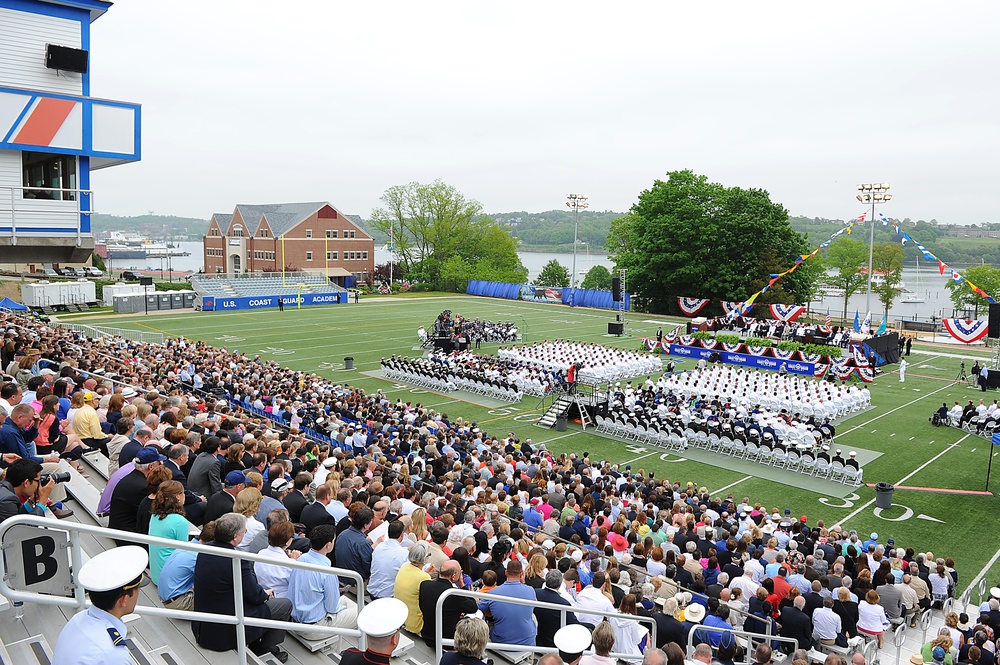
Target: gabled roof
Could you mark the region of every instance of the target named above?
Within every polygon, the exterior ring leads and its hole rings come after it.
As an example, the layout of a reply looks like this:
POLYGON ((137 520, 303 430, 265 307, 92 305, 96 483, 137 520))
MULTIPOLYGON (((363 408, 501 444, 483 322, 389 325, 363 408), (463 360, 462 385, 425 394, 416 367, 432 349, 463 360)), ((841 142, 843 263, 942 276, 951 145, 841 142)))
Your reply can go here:
POLYGON ((225 232, 228 228, 233 216, 232 214, 224 213, 214 213, 212 216, 216 221, 222 231, 225 232))
POLYGON ((304 203, 270 204, 259 205, 239 204, 236 207, 251 234, 256 236, 261 218, 265 216, 273 237, 279 237, 287 232, 322 208, 331 204, 324 202, 306 202, 304 203))

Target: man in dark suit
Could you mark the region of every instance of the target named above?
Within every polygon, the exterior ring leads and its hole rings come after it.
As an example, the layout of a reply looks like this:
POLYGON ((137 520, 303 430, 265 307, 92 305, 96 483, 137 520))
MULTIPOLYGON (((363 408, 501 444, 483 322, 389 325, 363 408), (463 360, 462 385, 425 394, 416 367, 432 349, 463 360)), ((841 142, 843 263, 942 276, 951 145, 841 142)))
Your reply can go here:
POLYGON ((302 509, 299 521, 305 526, 305 531, 306 537, 309 537, 313 528, 322 524, 329 524, 336 527, 336 519, 325 509, 331 500, 332 490, 330 486, 324 483, 316 488, 316 502, 307 505, 302 509))
POLYGON ((302 511, 308 503, 306 495, 312 482, 312 474, 304 472, 296 475, 294 479, 293 491, 289 492, 283 500, 284 505, 289 510, 290 520, 294 523, 300 523, 302 511))
POLYGON ((821 580, 816 580, 812 582, 812 590, 802 596, 805 604, 804 609, 805 614, 811 619, 813 612, 823 606, 823 598, 821 594, 823 587, 821 580))
MULTIPOLYGON (((802 595, 795 598, 793 605, 784 607, 780 615, 780 625, 779 636, 795 639, 799 649, 808 650, 812 644, 812 629, 811 622, 808 616, 803 610, 805 606, 805 599, 802 595)), ((783 649, 791 645, 782 643, 783 649)))
MULTIPOLYGON (((134 469, 120 480, 113 490, 109 512, 108 528, 135 533, 139 532, 137 518, 139 505, 148 494, 146 487, 146 476, 155 467, 166 459, 153 447, 141 448, 134 460, 134 469)), ((119 545, 132 544, 125 541, 116 541, 119 545)))
MULTIPOLYGON (((554 636, 561 626, 561 614, 558 610, 535 608, 534 612, 537 622, 536 646, 554 647, 554 636)), ((559 589, 563 582, 563 575, 557 570, 547 572, 544 586, 535 591, 537 600, 543 602, 568 606, 572 606, 564 597, 559 594, 559 589)), ((567 612, 565 625, 579 623, 573 612, 567 612)))
POLYGON ((664 604, 663 612, 654 612, 652 616, 656 623, 657 631, 657 648, 665 648, 666 644, 673 642, 683 649, 687 648, 688 636, 693 624, 679 621, 675 617, 677 609, 677 601, 673 598, 667 598, 664 604))
POLYGON ((185 487, 185 495, 184 508, 187 519, 196 525, 202 525, 206 507, 205 497, 197 495, 187 487, 187 478, 181 468, 187 463, 191 451, 185 444, 175 444, 169 448, 166 455, 168 459, 164 462, 164 466, 170 470, 174 481, 180 482, 185 487))
POLYGON ((231 471, 225 478, 225 489, 211 497, 207 503, 204 518, 206 522, 215 520, 227 513, 232 512, 235 502, 235 498, 245 487, 245 477, 241 471, 231 471))
POLYGON ((146 426, 137 429, 132 438, 123 446, 119 452, 118 463, 119 468, 127 464, 133 460, 139 449, 145 446, 153 437, 153 432, 146 426))
POLYGON ((201 445, 199 452, 192 465, 188 478, 188 486, 195 493, 210 499, 213 495, 222 491, 223 487, 221 474, 222 464, 216 456, 220 440, 216 437, 209 437, 201 445))
MULTIPOLYGON (((426 580, 419 585, 418 602, 424 620, 421 634, 428 646, 433 647, 435 642, 436 614, 436 606, 439 598, 447 590, 461 585, 463 574, 461 567, 457 561, 449 560, 442 566, 438 579, 426 580)), ((464 616, 477 612, 477 603, 472 597, 450 596, 443 602, 441 631, 443 639, 453 639, 458 621, 464 616)))
MULTIPOLYGON (((234 583, 232 562, 228 557, 205 554, 197 556, 194 575, 194 611, 231 615, 235 614, 233 595, 234 583)), ((275 599, 272 590, 261 588, 251 562, 243 561, 241 565, 241 577, 243 592, 243 609, 246 617, 288 621, 293 604, 287 599, 275 599)), ((200 647, 215 651, 227 651, 237 648, 236 626, 194 621, 191 628, 200 647)), ((215 540, 208 544, 224 550, 234 550, 245 534, 246 517, 229 512, 215 521, 215 540)), ((246 641, 251 650, 258 655, 271 652, 283 663, 289 656, 279 648, 285 637, 285 630, 245 627, 246 641)))

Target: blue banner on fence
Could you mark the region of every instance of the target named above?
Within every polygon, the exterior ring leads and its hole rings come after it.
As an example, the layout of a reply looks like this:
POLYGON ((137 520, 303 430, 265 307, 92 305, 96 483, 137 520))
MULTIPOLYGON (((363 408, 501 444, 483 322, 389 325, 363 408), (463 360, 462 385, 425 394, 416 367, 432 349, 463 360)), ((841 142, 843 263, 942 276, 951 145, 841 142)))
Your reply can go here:
POLYGON ((677 344, 671 344, 668 349, 671 355, 708 360, 713 353, 719 353, 723 363, 738 365, 746 367, 773 370, 779 370, 781 365, 785 363, 788 372, 794 374, 814 376, 815 364, 801 361, 786 360, 770 357, 721 351, 677 344))
POLYGON ((225 311, 270 308, 277 308, 279 296, 285 307, 297 307, 300 301, 302 306, 340 304, 348 302, 348 295, 346 291, 330 293, 309 293, 299 296, 292 294, 277 296, 268 296, 228 298, 204 297, 202 307, 203 311, 225 311))

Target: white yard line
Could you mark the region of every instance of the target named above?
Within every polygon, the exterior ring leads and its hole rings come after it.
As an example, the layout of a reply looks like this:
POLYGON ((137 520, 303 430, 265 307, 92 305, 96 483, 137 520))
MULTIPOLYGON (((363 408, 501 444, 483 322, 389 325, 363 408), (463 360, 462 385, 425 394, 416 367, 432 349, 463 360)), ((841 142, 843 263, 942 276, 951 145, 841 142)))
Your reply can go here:
POLYGON ((987 563, 984 567, 973 579, 966 588, 974 589, 979 582, 987 573, 997 561, 1000 557, 1000 548, 997 551, 987 563))
POLYGON ((836 438, 848 433, 855 431, 870 424, 876 420, 902 409, 910 406, 914 403, 944 390, 950 389, 954 386, 950 384, 941 388, 923 395, 912 401, 890 410, 854 427, 845 431, 837 433, 834 438, 836 438))
MULTIPOLYGON (((969 433, 958 440, 910 473, 895 483, 895 485, 900 485, 913 476, 944 455, 963 441, 973 435, 969 433)), ((833 526, 842 525, 854 517, 862 512, 874 503, 875 499, 873 498, 845 517, 833 526)))
POLYGON ((749 475, 735 482, 725 486, 712 491, 711 494, 717 494, 721 492, 731 488, 748 480, 755 477, 751 475, 749 475))
POLYGON ((648 457, 659 454, 666 451, 661 451, 657 450, 641 456, 634 459, 619 463, 619 468, 620 468, 626 465, 629 465, 635 462, 648 457))

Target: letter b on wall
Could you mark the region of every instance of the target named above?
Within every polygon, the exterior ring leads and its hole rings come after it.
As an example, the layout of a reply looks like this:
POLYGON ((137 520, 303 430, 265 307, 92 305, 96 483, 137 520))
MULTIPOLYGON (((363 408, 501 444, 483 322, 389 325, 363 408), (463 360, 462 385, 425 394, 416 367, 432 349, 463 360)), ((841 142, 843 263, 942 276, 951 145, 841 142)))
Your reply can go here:
POLYGON ((44 529, 32 526, 18 525, 10 528, 3 536, 3 549, 8 571, 8 585, 14 589, 67 597, 73 596, 68 533, 57 529, 44 529))

